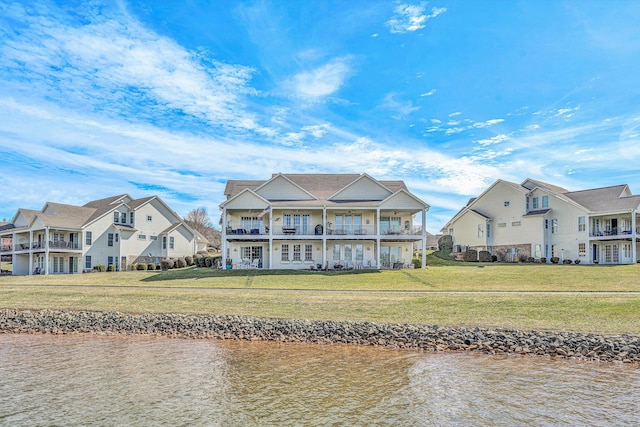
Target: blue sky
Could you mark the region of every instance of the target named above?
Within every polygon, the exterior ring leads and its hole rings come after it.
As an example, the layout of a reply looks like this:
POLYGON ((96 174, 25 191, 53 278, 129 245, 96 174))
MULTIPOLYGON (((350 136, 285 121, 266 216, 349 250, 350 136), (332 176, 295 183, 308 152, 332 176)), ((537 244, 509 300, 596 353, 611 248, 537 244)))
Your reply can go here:
POLYGON ((521 182, 530 177, 575 190, 627 183, 636 194, 640 190, 640 2, 636 1, 373 1, 104 1, 8 1, 0 3, 0 218, 10 220, 18 208, 40 209, 46 201, 76 204, 125 192, 137 198, 157 194, 182 216, 195 207, 205 207, 216 224, 226 179, 267 179, 274 173, 367 173, 377 179, 404 179, 410 190, 432 206, 427 219, 428 230, 434 233, 469 200, 498 179, 521 182))

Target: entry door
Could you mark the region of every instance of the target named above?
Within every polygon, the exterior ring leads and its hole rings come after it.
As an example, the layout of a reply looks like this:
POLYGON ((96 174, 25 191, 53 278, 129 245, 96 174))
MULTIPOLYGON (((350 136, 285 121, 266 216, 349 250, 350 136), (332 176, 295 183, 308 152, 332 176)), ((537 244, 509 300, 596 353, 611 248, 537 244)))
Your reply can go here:
POLYGON ((610 263, 617 264, 619 263, 619 245, 617 244, 609 244, 605 245, 605 263, 612 264, 610 263))

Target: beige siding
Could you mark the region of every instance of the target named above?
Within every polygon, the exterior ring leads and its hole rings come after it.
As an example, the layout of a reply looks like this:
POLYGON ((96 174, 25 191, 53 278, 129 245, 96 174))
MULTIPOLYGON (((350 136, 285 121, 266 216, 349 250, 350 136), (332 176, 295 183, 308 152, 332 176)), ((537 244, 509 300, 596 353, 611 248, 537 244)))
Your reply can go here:
POLYGON ((331 199, 336 201, 343 200, 383 200, 392 194, 389 190, 369 178, 364 177, 338 193, 331 199))
POLYGON ((314 198, 294 184, 282 177, 278 177, 268 183, 263 187, 255 192, 267 200, 311 200, 314 198))
POLYGON ((404 192, 399 192, 391 197, 383 203, 381 204, 381 208, 388 209, 421 209, 423 205, 414 198, 408 194, 404 192))
POLYGON ((250 192, 244 192, 235 198, 225 205, 227 209, 263 209, 267 206, 268 202, 261 198, 250 192))

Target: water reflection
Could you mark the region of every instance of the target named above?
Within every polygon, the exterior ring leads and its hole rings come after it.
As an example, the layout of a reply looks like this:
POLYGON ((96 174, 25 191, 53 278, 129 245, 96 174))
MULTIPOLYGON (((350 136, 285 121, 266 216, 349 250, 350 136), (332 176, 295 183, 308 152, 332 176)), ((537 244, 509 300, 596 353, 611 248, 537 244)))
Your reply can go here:
POLYGON ((222 425, 226 426, 271 425, 405 425, 409 426, 454 425, 640 425, 640 367, 628 365, 516 357, 494 358, 482 355, 421 353, 362 347, 184 340, 144 337, 45 336, 38 335, 0 335, 0 425, 222 425))

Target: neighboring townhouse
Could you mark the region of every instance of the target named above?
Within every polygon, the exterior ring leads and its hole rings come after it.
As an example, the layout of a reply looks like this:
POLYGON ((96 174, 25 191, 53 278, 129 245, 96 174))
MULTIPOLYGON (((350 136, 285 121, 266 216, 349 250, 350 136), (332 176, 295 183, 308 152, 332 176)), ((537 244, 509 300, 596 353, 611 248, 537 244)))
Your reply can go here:
POLYGON ((77 273, 92 270, 98 263, 106 266, 113 265, 114 270, 125 270, 129 264, 137 262, 158 262, 163 259, 196 254, 198 247, 196 233, 172 210, 159 198, 155 196, 137 199, 125 194, 89 202, 82 206, 78 206, 49 202, 40 210, 19 209, 9 225, 0 230, 0 238, 11 239, 12 245, 2 245, 0 255, 11 255, 14 275, 77 273))
POLYGON ((452 235, 454 243, 454 252, 462 252, 467 249, 486 250, 507 261, 516 261, 530 257, 537 259, 556 257, 562 262, 566 259, 591 264, 627 264, 639 262, 640 229, 639 225, 640 195, 633 195, 627 185, 620 185, 572 192, 554 185, 527 178, 522 184, 498 180, 479 196, 470 200, 441 230, 445 234, 452 235))
MULTIPOLYGON (((228 180, 225 190, 226 201, 220 205, 222 230, 222 252, 235 268, 294 269, 334 268, 339 269, 378 268, 400 268, 411 264, 414 245, 424 250, 426 243, 426 213, 430 206, 408 191, 403 181, 379 181, 366 174, 287 174, 277 173, 267 180, 254 181, 240 180, 228 180), (416 226, 413 222, 419 217, 421 224, 416 226)), ((422 268, 426 265, 423 257, 422 268)))

